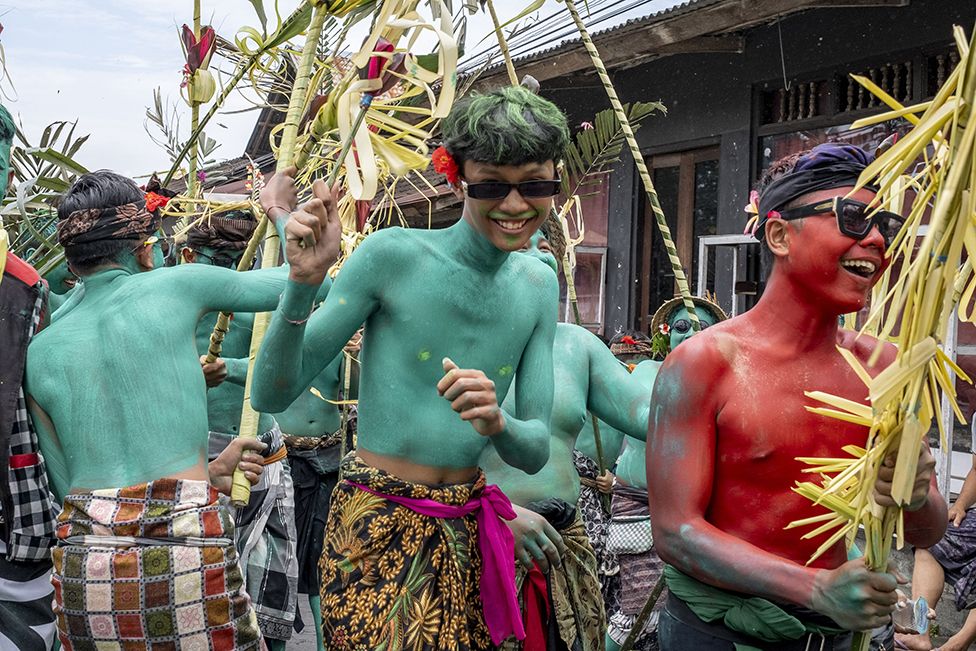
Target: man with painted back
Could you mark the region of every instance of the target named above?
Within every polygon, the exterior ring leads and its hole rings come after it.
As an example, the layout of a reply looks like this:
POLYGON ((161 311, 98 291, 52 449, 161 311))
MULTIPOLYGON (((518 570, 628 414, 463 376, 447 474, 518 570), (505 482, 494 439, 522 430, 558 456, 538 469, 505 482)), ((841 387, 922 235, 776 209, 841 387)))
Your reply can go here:
MULTIPOLYGON (((76 295, 71 308, 32 341, 27 358, 27 396, 49 466, 54 492, 64 503, 54 555, 55 608, 62 643, 88 645, 134 637, 232 649, 258 649, 261 643, 254 612, 243 586, 233 539, 233 522, 217 494, 229 492, 233 470, 239 466, 253 484, 261 473, 261 441, 236 439, 218 459, 207 464, 207 405, 194 334, 202 315, 213 311, 250 312, 273 309, 283 288, 283 272, 271 269, 245 273, 198 265, 152 270, 158 218, 146 210, 142 193, 131 180, 104 170, 81 176, 61 200, 58 233, 72 271, 84 279, 84 292, 76 295)), ((338 228, 330 228, 319 244, 334 258, 338 252, 338 228)), ((321 212, 323 203, 313 199, 303 209, 321 212)))

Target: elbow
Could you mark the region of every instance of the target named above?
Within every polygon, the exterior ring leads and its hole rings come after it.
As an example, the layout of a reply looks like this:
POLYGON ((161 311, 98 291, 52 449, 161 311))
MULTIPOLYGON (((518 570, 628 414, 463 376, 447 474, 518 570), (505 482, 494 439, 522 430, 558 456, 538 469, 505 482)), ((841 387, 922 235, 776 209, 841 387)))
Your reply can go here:
POLYGON ((685 570, 684 564, 679 561, 684 555, 681 548, 681 535, 671 527, 664 524, 659 523, 652 517, 652 536, 656 552, 665 563, 670 564, 681 570, 685 570))
POLYGON ((276 386, 277 383, 271 382, 263 382, 256 379, 252 387, 250 401, 252 407, 256 412, 270 414, 280 413, 286 411, 294 401, 294 398, 289 399, 287 391, 282 387, 276 386))
POLYGON ((519 465, 519 469, 529 475, 533 475, 539 472, 548 462, 550 453, 549 440, 548 435, 539 444, 526 447, 526 454, 522 455, 519 465))

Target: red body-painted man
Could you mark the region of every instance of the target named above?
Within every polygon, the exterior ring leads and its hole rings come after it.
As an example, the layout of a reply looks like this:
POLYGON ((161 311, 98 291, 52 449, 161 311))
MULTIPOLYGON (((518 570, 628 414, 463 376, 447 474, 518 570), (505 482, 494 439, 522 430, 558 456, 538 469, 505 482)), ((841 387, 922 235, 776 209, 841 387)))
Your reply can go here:
MULTIPOLYGON (((776 164, 762 181, 757 233, 772 268, 765 291, 757 306, 742 316, 708 329, 668 356, 655 385, 648 438, 647 471, 655 543, 662 558, 673 567, 668 569, 669 601, 659 629, 663 649, 732 649, 735 644, 779 650, 849 648, 849 630, 867 630, 887 622, 896 602, 896 577, 867 571, 862 560, 848 562, 843 540, 810 565, 805 565, 823 539, 801 540, 798 530, 783 530, 789 522, 825 512, 790 490, 797 480, 808 479, 796 457, 836 457, 845 444, 865 445, 867 429, 808 413, 805 391, 820 390, 864 403, 866 389, 836 348, 848 347, 865 366, 875 342, 839 328, 837 316, 859 310, 887 264, 885 248, 901 221, 887 212, 868 222, 863 207, 874 199, 874 192, 864 188, 842 202, 871 157, 852 145, 827 144, 776 164)), ((912 502, 904 518, 909 543, 929 547, 945 530, 946 506, 935 487, 932 455, 923 449, 912 502)), ((874 489, 878 504, 889 504, 893 459, 888 460, 874 489)), ((889 345, 872 375, 894 360, 894 349, 889 345)))

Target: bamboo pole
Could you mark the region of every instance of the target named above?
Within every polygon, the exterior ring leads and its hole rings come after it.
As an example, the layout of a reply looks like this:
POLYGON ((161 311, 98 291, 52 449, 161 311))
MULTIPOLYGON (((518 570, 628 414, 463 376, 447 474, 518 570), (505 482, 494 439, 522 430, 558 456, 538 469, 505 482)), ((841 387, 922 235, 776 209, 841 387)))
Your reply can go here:
POLYGON ((613 109, 617 117, 641 178, 653 212, 655 221, 663 240, 683 303, 689 314, 694 330, 700 330, 700 324, 681 262, 656 191, 627 116, 618 97, 597 49, 593 43, 580 16, 573 0, 565 0, 566 5, 575 23, 585 47, 588 52, 607 93, 613 109))
MULTIPOLYGON (((197 197, 199 193, 199 181, 197 177, 197 172, 199 164, 199 138, 195 135, 199 128, 200 116, 200 103, 196 101, 191 101, 191 137, 189 153, 187 191, 190 197, 197 197)), ((199 42, 201 35, 201 0, 194 0, 193 31, 195 40, 199 42)), ((191 78, 190 83, 194 83, 191 78)))
MULTIPOLYGON (((293 164, 299 125, 305 108, 310 78, 319 39, 327 13, 326 3, 313 1, 313 12, 291 94, 278 153, 276 173, 282 172, 293 164)), ((254 320, 245 387, 239 436, 257 437, 258 415, 251 406, 250 398, 253 384, 254 362, 270 320, 271 313, 258 313, 254 320)), ((277 266, 279 259, 278 235, 276 229, 268 229, 261 267, 266 268, 277 266)), ((242 471, 236 470, 234 476, 231 498, 235 505, 246 505, 249 499, 250 485, 242 471)))
POLYGON ((487 0, 486 2, 492 21, 495 34, 505 61, 507 71, 510 81, 513 86, 518 86, 519 84, 513 62, 494 7, 492 0, 487 0))

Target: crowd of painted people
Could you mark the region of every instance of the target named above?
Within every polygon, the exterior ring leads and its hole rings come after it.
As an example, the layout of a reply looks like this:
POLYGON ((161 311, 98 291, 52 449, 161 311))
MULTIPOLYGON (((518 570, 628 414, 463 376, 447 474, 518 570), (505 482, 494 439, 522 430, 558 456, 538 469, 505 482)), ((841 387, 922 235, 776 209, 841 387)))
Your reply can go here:
MULTIPOLYGON (((320 649, 506 649, 586 651, 609 649, 848 649, 854 630, 877 630, 876 648, 894 643, 891 615, 899 605, 896 575, 870 571, 839 542, 814 564, 805 563, 821 541, 804 541, 784 525, 819 512, 790 490, 803 468, 794 458, 824 456, 865 440, 864 428, 822 420, 804 411, 804 390, 823 389, 861 402, 863 387, 836 350, 841 345, 866 361, 874 346, 839 328, 837 316, 858 310, 885 267, 884 251, 900 223, 898 216, 872 210, 873 189, 847 195, 872 157, 852 145, 826 144, 779 161, 760 180, 756 230, 769 278, 757 307, 732 320, 710 299, 670 300, 654 314, 649 332, 625 332, 605 342, 581 327, 558 322, 558 273, 567 242, 552 206, 569 129, 559 108, 525 88, 507 88, 464 99, 443 123, 438 168, 465 203, 459 221, 445 230, 383 228, 367 238, 331 279, 341 234, 333 190, 317 181, 301 205, 292 169, 270 178, 260 202, 279 236, 286 264, 272 269, 233 271, 258 225, 249 212, 227 211, 209 216, 173 242, 136 182, 109 171, 86 173, 60 198, 57 236, 67 263, 44 277, 8 253, 0 298, 0 649, 283 649, 295 632, 312 625, 320 649), (257 438, 238 437, 246 384, 258 416, 257 438), (257 358, 248 359, 256 313, 274 311, 257 358), (218 312, 233 313, 219 357, 207 359, 218 312), (246 507, 228 501, 234 470, 242 470, 252 489, 246 507), (301 621, 298 600, 308 600, 313 621, 301 621)), ((970 607, 973 523, 965 510, 976 498, 976 478, 950 512, 934 486, 932 456, 924 449, 905 526, 923 568, 941 567, 957 587, 957 606, 970 607), (957 535, 941 541, 950 515, 957 535)), ((883 469, 875 489, 878 505, 891 504, 891 473, 883 469)), ((8 151, 14 126, 2 110, 0 134, 8 151)), ((906 633, 901 643, 923 649, 927 638, 906 633)), ((892 360, 889 346, 874 374, 892 360)))

